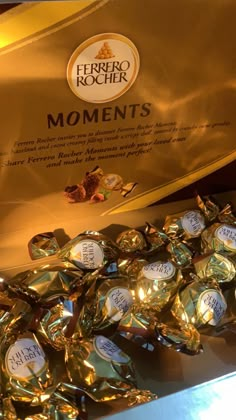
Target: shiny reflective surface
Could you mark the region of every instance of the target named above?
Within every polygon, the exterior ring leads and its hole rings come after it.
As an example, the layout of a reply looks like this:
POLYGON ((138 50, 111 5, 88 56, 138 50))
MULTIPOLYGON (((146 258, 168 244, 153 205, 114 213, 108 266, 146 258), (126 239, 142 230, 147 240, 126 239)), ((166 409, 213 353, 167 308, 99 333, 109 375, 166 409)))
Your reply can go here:
POLYGON ((202 385, 194 387, 184 391, 176 393, 152 402, 112 416, 107 416, 106 419, 119 420, 129 419, 130 420, 139 420, 147 418, 151 420, 157 419, 164 420, 216 420, 224 418, 228 420, 235 420, 235 402, 236 372, 213 381, 208 382, 202 385))
POLYGON ((28 245, 29 253, 32 260, 43 258, 48 256, 55 255, 59 249, 60 249, 56 238, 53 233, 54 232, 44 232, 46 233, 41 233, 34 236, 33 237, 30 241, 28 245))

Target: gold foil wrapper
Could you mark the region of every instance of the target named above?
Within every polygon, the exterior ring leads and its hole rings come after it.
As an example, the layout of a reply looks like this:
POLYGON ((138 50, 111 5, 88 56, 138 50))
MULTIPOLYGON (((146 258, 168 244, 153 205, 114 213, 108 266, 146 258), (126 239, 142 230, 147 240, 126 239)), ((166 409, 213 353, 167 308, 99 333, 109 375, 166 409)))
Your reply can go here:
POLYGON ((101 332, 112 326, 116 326, 124 315, 129 309, 133 303, 133 297, 130 290, 128 277, 124 276, 117 276, 117 275, 110 278, 102 277, 94 281, 89 290, 87 291, 84 303, 79 316, 73 337, 78 335, 83 337, 86 336, 91 335, 92 331, 96 333, 101 332))
POLYGON ((84 339, 79 342, 71 342, 66 348, 66 365, 69 378, 72 383, 82 389, 95 401, 109 401, 123 396, 128 391, 135 388, 136 383, 134 366, 129 356, 122 351, 115 343, 105 337, 99 335, 93 338, 88 339, 84 339))
POLYGON ((84 270, 94 270, 105 266, 109 262, 116 261, 119 257, 120 252, 117 246, 114 242, 104 235, 98 232, 94 231, 86 231, 70 241, 58 252, 58 257, 63 260, 69 261, 78 267, 84 270))
POLYGON ((222 210, 219 209, 221 208, 208 197, 204 199, 202 198, 198 195, 196 198, 198 206, 201 211, 209 222, 218 221, 221 223, 232 225, 236 225, 236 217, 233 213, 232 207, 230 203, 226 204, 222 210))
POLYGON ((182 268, 187 267, 192 264, 193 252, 187 244, 176 239, 177 240, 171 240, 169 244, 167 245, 166 249, 170 254, 171 259, 178 267, 182 268))
POLYGON ((118 261, 118 269, 121 274, 126 275, 131 279, 137 280, 136 279, 139 273, 144 266, 148 264, 148 261, 142 258, 136 258, 127 258, 121 259, 121 257, 118 261))
POLYGON ((51 345, 54 349, 59 350, 64 350, 67 340, 66 334, 67 334, 68 327, 75 313, 75 307, 76 303, 71 300, 62 300, 51 308, 46 310, 46 312, 40 320, 39 325, 37 329, 37 333, 43 338, 45 342, 51 345))
POLYGON ((87 420, 88 418, 86 405, 86 401, 87 393, 83 390, 77 386, 73 384, 68 382, 60 382, 58 385, 56 392, 60 394, 62 396, 68 401, 77 407, 80 411, 80 413, 79 420, 87 420))
POLYGON ((218 223, 215 223, 209 227, 202 232, 201 239, 201 245, 203 253, 207 253, 212 250, 226 255, 232 256, 236 254, 236 227, 230 225, 218 223))
POLYGON ((196 277, 194 281, 186 286, 184 289, 178 292, 172 307, 171 311, 175 318, 181 322, 189 323, 195 325, 197 328, 203 325, 208 324, 212 326, 216 326, 224 316, 227 306, 225 299, 216 281, 212 278, 199 279, 196 277))
POLYGON ((116 240, 116 242, 121 250, 126 253, 133 253, 141 251, 146 249, 147 248, 147 244, 144 236, 141 231, 140 231, 133 229, 128 229, 119 234, 116 240))
POLYGON ((231 204, 227 204, 220 212, 218 216, 218 218, 221 223, 226 223, 224 224, 232 225, 236 226, 236 217, 233 213, 232 207, 231 204))
POLYGON ((14 407, 10 398, 4 398, 2 397, 0 401, 0 420, 17 420, 18 418, 14 407))
POLYGON ((128 391, 125 395, 124 397, 128 399, 128 406, 131 407, 141 404, 153 401, 154 400, 158 399, 158 396, 150 391, 149 390, 145 390, 133 389, 135 390, 128 391))
POLYGON ((85 416, 81 416, 82 413, 79 407, 72 403, 59 393, 55 392, 48 401, 42 404, 42 413, 31 415, 26 417, 25 420, 76 420, 86 418, 85 416))
POLYGON ((143 267, 138 276, 135 288, 135 300, 136 302, 158 311, 162 310, 176 293, 178 289, 183 282, 183 277, 181 271, 170 261, 157 261, 143 267))
POLYGON ((154 337, 155 333, 155 326, 157 322, 159 322, 156 312, 146 308, 146 307, 138 304, 134 304, 132 308, 127 312, 120 322, 118 328, 119 333, 125 338, 141 346, 145 346, 145 348, 148 348, 148 341, 154 337))
POLYGON ((153 311, 145 309, 145 307, 141 308, 134 306, 121 321, 119 325, 120 334, 125 338, 148 350, 153 350, 156 345, 156 339, 159 344, 163 346, 185 354, 194 355, 198 354, 203 350, 200 342, 200 335, 196 328, 191 324, 183 323, 185 322, 177 323, 172 320, 167 323, 163 323, 158 319, 157 314, 153 311))
POLYGON ((1 370, 3 383, 5 387, 7 394, 11 395, 14 401, 26 402, 32 405, 38 405, 50 398, 50 396, 54 390, 52 377, 49 370, 47 358, 35 335, 31 333, 24 333, 17 336, 13 335, 5 337, 1 342, 0 351, 2 359, 1 370))
POLYGON ((214 277, 218 283, 227 283, 232 281, 236 276, 236 263, 232 259, 221 254, 216 252, 213 252, 199 257, 194 260, 193 261, 196 273, 199 278, 214 277))
POLYGON ((171 239, 182 238, 186 240, 192 238, 196 238, 200 236, 205 227, 205 221, 203 215, 197 210, 191 210, 182 213, 178 215, 171 215, 166 217, 165 222, 163 229, 164 231, 171 239))
POLYGON ((167 235, 162 231, 158 229, 158 228, 151 224, 146 222, 146 226, 144 232, 145 237, 149 247, 149 252, 160 250, 163 246, 169 242, 169 239, 167 235))
POLYGON ((190 355, 196 355, 202 352, 202 346, 200 340, 200 335, 196 328, 192 324, 188 324, 182 323, 178 325, 174 325, 174 326, 161 323, 156 324, 156 336, 159 343, 164 346, 172 349, 176 351, 184 353, 190 355))
POLYGON ((42 258, 56 254, 60 248, 58 244, 57 240, 55 236, 52 232, 47 232, 45 233, 41 233, 34 236, 30 241, 28 245, 29 253, 32 260, 34 260, 42 258))
POLYGON ((203 198, 199 195, 197 195, 196 198, 196 200, 198 207, 201 211, 205 218, 210 222, 216 220, 219 214, 219 206, 210 199, 210 197, 203 198))
POLYGON ((26 302, 19 299, 13 299, 13 307, 0 311, 0 342, 6 335, 8 336, 15 333, 18 333, 28 327, 32 321, 34 316, 31 306, 26 302))
POLYGON ((21 296, 25 296, 33 301, 38 301, 41 303, 45 303, 61 297, 67 298, 69 295, 77 290, 79 294, 79 289, 83 287, 82 272, 70 263, 61 262, 57 264, 47 264, 26 272, 20 273, 11 279, 8 283, 9 290, 21 296))

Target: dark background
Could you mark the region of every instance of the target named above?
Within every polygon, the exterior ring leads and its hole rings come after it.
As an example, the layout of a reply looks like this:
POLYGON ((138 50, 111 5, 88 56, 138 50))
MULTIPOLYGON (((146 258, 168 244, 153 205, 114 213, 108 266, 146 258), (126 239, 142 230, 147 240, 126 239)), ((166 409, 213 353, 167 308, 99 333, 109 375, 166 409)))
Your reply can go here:
POLYGON ((2 13, 8 10, 9 9, 10 9, 17 6, 18 5, 12 4, 7 5, 9 4, 2 4, 4 5, 0 5, 0 13, 2 13))

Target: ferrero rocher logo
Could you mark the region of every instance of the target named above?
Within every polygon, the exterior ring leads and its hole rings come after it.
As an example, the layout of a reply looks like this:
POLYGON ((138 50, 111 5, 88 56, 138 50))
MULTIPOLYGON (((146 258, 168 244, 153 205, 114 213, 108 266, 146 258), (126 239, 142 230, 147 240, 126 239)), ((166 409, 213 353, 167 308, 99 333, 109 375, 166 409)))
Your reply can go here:
POLYGON ((73 53, 69 61, 67 69, 67 79, 72 92, 82 100, 93 103, 102 103, 111 101, 123 95, 132 85, 136 79, 139 69, 139 54, 134 44, 128 38, 119 34, 107 33, 97 35, 83 42, 73 53))
POLYGON ((115 57, 115 56, 112 51, 110 47, 108 42, 104 42, 103 46, 100 49, 98 53, 95 58, 98 59, 109 59, 115 57))

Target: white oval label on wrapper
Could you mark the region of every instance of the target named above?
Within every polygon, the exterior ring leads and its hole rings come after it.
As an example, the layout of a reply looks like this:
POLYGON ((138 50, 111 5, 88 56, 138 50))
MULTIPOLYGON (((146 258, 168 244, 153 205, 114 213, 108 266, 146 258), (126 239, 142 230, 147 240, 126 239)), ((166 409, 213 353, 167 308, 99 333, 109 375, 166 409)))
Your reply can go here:
POLYGON ((203 216, 197 211, 188 211, 181 219, 181 223, 183 228, 185 232, 193 237, 195 237, 199 236, 204 229, 205 228, 205 224, 203 216))
POLYGON ((170 262, 165 262, 159 261, 147 265, 143 267, 142 271, 144 276, 149 279, 154 280, 166 280, 171 278, 175 275, 176 269, 174 265, 170 262))
POLYGON ((131 40, 121 34, 113 33, 103 33, 94 36, 83 42, 73 53, 69 61, 67 69, 67 80, 72 91, 76 96, 85 101, 92 103, 105 103, 116 99, 125 93, 133 84, 138 74, 140 62, 137 49, 131 40))
POLYGON ((102 249, 96 241, 90 240, 82 240, 75 246, 71 252, 71 256, 73 260, 80 264, 82 268, 90 269, 94 269, 98 268, 102 265, 104 258, 104 254, 102 249))
POLYGON ((6 354, 5 358, 6 364, 6 368, 8 375, 17 379, 29 379, 36 375, 38 376, 43 369, 44 371, 46 364, 45 355, 42 349, 36 341, 32 339, 28 338, 23 338, 17 340, 14 344, 10 346, 6 354))
POLYGON ((111 319, 115 322, 119 321, 122 317, 128 310, 134 301, 130 292, 127 288, 118 287, 114 287, 109 291, 107 295, 105 304, 107 311, 107 312, 111 319))
POLYGON ((223 316, 226 310, 227 306, 226 302, 223 296, 217 291, 213 289, 211 289, 204 291, 199 297, 199 299, 197 305, 197 309, 203 319, 208 323, 213 326, 217 325, 223 316))
POLYGON ((123 352, 117 345, 110 340, 103 336, 96 336, 93 341, 95 350, 98 355, 102 358, 107 361, 113 361, 117 363, 123 364, 127 364, 130 360, 129 356, 124 353, 123 352))
POLYGON ((225 247, 229 249, 229 250, 236 251, 236 228, 235 228, 232 226, 227 225, 223 225, 219 227, 216 230, 215 234, 218 239, 225 245, 225 247))

